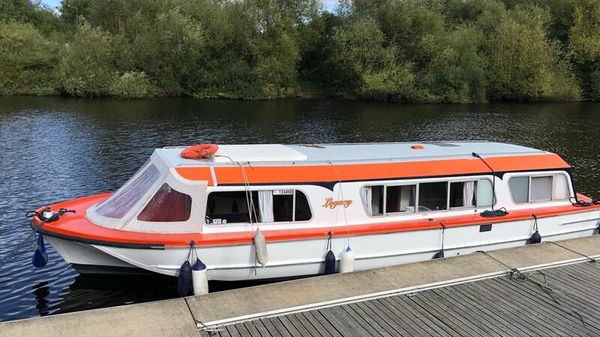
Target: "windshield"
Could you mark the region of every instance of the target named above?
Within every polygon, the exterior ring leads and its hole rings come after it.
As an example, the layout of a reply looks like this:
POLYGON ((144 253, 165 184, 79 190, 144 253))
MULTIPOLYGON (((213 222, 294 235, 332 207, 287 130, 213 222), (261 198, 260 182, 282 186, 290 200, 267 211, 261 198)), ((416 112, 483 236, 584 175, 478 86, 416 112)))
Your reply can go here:
POLYGON ((129 212, 132 208, 156 182, 160 177, 160 171, 153 165, 149 165, 134 177, 132 181, 126 183, 109 198, 98 205, 96 209, 96 212, 101 215, 107 217, 120 219, 129 212))

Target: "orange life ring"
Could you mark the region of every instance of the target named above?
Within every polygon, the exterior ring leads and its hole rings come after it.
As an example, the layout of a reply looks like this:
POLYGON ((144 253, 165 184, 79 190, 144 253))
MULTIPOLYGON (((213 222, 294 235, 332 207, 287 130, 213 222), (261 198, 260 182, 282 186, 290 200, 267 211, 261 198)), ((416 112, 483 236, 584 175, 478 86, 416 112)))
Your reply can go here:
POLYGON ((214 144, 199 144, 190 146, 182 150, 180 154, 182 158, 191 159, 202 159, 207 158, 215 154, 218 149, 218 145, 214 144))

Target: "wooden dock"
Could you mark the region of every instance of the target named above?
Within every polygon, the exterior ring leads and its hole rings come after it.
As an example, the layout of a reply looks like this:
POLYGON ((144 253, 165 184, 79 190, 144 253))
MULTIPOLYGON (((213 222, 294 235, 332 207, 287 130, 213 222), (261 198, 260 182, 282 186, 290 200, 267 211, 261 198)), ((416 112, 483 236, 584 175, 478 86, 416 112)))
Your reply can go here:
POLYGON ((525 273, 526 278, 503 276, 400 295, 391 296, 342 305, 278 316, 222 326, 209 332, 203 331, 202 336, 263 336, 267 337, 302 336, 340 337, 345 336, 466 336, 470 337, 489 336, 499 337, 510 336, 536 337, 541 336, 600 336, 600 263, 584 262, 525 273))
POLYGON ((125 337, 178 336, 315 336, 319 337, 360 336, 463 336, 468 337, 491 336, 600 336, 600 262, 589 262, 600 256, 600 236, 589 237, 461 256, 346 274, 336 274, 181 298, 0 323, 0 337, 31 336, 65 337, 78 336, 121 336, 125 337))

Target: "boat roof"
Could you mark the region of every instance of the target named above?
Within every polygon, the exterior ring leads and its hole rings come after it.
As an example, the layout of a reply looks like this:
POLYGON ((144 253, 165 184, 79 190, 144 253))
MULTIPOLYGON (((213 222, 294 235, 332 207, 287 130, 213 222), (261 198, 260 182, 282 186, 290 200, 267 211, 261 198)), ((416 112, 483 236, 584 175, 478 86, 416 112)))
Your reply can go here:
POLYGON ((291 164, 303 164, 307 165, 332 162, 337 164, 348 163, 359 163, 436 160, 468 158, 473 158, 473 153, 477 153, 482 157, 493 157, 544 154, 548 152, 528 147, 504 143, 476 141, 478 142, 408 142, 386 143, 355 143, 333 144, 300 144, 296 145, 268 144, 220 145, 213 158, 199 160, 183 159, 179 153, 186 147, 168 147, 155 150, 171 167, 190 166, 203 166, 212 165, 219 166, 236 165, 240 163, 270 164, 274 165, 291 164))

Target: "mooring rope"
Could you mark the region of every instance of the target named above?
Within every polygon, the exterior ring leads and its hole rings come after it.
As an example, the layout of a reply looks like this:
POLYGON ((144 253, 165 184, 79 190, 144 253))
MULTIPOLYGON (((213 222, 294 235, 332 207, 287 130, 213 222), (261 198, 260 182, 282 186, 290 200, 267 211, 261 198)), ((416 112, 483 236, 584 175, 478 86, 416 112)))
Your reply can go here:
POLYGON ((559 244, 553 241, 545 241, 547 242, 555 245, 561 248, 576 254, 586 258, 590 261, 589 262, 593 263, 597 262, 597 258, 593 258, 587 255, 574 250, 559 244))
POLYGON ((9 262, 16 257, 27 251, 22 249, 26 247, 26 244, 32 244, 31 238, 35 236, 36 232, 32 230, 31 232, 8 253, 8 256, 3 259, 0 263, 0 269, 6 265, 9 262))
POLYGON ((210 327, 205 324, 194 316, 193 312, 191 309, 187 299, 184 299, 184 301, 192 318, 198 327, 198 325, 200 325, 202 330, 208 332, 209 336, 213 336, 213 334, 221 332, 225 330, 226 329, 215 327, 210 327))
MULTIPOLYGON (((344 203, 342 207, 344 218, 346 233, 346 247, 350 247, 350 239, 349 228, 347 218, 346 207, 344 203)), ((332 161, 328 161, 332 166, 333 167, 339 182, 340 190, 340 197, 342 201, 342 203, 345 199, 344 196, 342 183, 340 174, 339 173, 336 166, 335 165, 332 161)))
POLYGON ((481 250, 479 252, 492 259, 509 269, 508 274, 510 279, 517 282, 529 282, 540 289, 558 305, 560 309, 569 315, 577 319, 585 326, 587 325, 582 315, 574 310, 565 309, 561 302, 560 302, 556 296, 562 294, 550 287, 547 275, 539 270, 528 273, 521 272, 518 268, 510 266, 497 258, 481 250), (541 275, 543 279, 541 282, 533 278, 534 275, 541 275))

